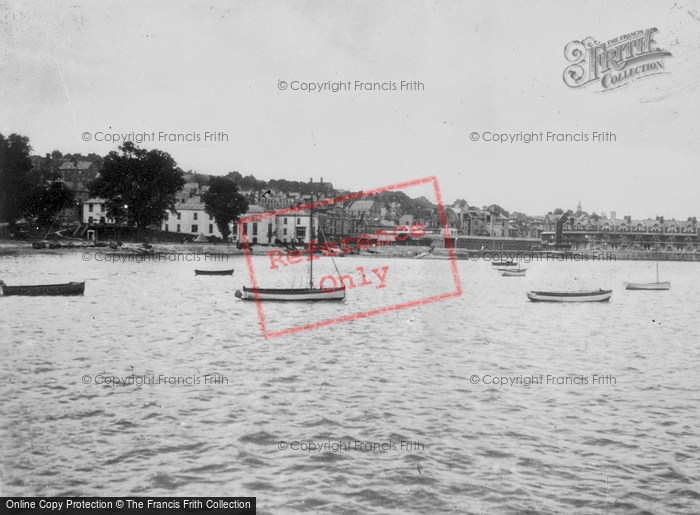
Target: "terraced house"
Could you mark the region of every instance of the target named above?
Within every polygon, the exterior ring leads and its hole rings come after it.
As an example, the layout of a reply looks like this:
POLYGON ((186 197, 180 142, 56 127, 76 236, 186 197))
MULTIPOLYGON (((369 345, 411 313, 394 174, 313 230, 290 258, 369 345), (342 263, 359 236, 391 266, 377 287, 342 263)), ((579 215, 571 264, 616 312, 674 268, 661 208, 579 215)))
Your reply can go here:
MULTIPOLYGON (((698 238, 698 225, 695 217, 685 221, 667 220, 662 216, 654 219, 632 219, 629 215, 619 219, 612 212, 610 217, 583 214, 570 216, 568 221, 563 226, 563 242, 571 245, 573 250, 655 250, 671 252, 694 252, 700 250, 700 242, 698 238)), ((554 241, 556 222, 561 215, 550 214, 545 217, 542 238, 543 244, 552 245, 554 241)))

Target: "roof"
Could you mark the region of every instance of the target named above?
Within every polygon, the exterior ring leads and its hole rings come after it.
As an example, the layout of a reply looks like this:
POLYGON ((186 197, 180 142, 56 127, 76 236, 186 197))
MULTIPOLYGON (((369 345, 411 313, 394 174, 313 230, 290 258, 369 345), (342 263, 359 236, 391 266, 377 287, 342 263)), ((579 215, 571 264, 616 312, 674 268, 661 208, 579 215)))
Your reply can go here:
POLYGON ((178 211, 190 210, 193 211, 205 211, 205 204, 198 202, 187 202, 185 203, 177 204, 175 208, 177 212, 178 211))
POLYGON ((347 208, 351 211, 357 211, 370 210, 373 206, 375 202, 372 200, 356 200, 347 208))
POLYGON ((94 163, 91 161, 78 161, 76 166, 75 162, 70 160, 61 164, 59 168, 61 170, 86 170, 90 168, 94 163))
POLYGON ((313 187, 314 190, 326 190, 333 189, 332 183, 328 182, 313 182, 313 181, 308 183, 309 185, 313 187))

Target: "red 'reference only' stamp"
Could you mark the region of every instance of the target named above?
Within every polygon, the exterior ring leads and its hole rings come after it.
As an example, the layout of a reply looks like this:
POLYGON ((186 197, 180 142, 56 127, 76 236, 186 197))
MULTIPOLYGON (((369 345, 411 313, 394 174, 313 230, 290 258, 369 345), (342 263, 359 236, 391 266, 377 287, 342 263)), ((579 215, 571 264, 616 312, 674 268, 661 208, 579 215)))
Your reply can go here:
MULTIPOLYGON (((263 336, 268 339, 409 308, 460 296, 462 291, 443 202, 436 177, 429 177, 413 180, 360 192, 240 218, 238 224, 252 288, 247 289, 248 300, 255 300, 263 336), (312 284, 307 289, 265 289, 258 286, 251 248, 245 228, 248 223, 259 223, 272 218, 288 215, 292 220, 302 212, 309 212, 345 202, 363 199, 384 192, 398 191, 412 187, 431 184, 433 188, 441 230, 447 251, 454 290, 432 294, 425 298, 377 307, 362 311, 319 320, 281 329, 269 330, 266 321, 264 304, 268 309, 280 302, 264 302, 265 298, 273 300, 289 300, 273 298, 275 293, 291 294, 297 292, 305 295, 310 294, 307 302, 337 298, 345 299, 345 295, 352 295, 356 288, 373 286, 372 291, 386 289, 390 266, 382 262, 375 266, 352 266, 360 275, 355 279, 349 274, 342 275, 333 261, 336 274, 320 274, 319 288, 312 284)), ((423 223, 413 222, 342 238, 329 238, 324 233, 321 244, 320 238, 314 238, 315 227, 310 213, 311 233, 301 248, 287 246, 285 250, 269 249, 264 254, 265 269, 275 272, 286 271, 305 265, 314 266, 314 262, 324 257, 351 257, 363 250, 368 253, 379 254, 376 248, 426 236, 426 228, 423 223)), ((392 281, 401 281, 400 277, 393 277, 392 281)), ((349 264, 347 260, 340 260, 344 264, 349 264)))

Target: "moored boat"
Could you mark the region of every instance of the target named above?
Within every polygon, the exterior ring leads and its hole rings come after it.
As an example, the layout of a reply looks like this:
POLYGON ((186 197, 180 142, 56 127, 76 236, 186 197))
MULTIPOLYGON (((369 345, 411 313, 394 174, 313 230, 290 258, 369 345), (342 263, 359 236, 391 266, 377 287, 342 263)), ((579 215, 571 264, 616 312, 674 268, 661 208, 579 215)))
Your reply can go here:
MULTIPOLYGON (((313 273, 313 258, 309 262, 309 286, 305 288, 249 288, 244 286, 242 290, 236 290, 234 295, 238 298, 243 300, 266 301, 341 301, 345 300, 345 288, 341 280, 340 282, 341 286, 336 288, 314 288, 313 273)), ((311 229, 309 234, 314 234, 313 211, 313 207, 310 211, 311 229)), ((323 279, 321 279, 321 286, 323 286, 323 279)))
POLYGON ((412 258, 417 259, 430 259, 445 260, 450 259, 450 255, 441 255, 435 254, 431 252, 424 252, 422 253, 417 255, 412 258))
POLYGON ((527 291, 527 297, 532 301, 565 302, 604 302, 609 301, 612 295, 612 290, 606 290, 600 289, 598 290, 564 291, 527 291))
POLYGON ((293 288, 289 289, 275 288, 253 288, 243 287, 243 291, 236 290, 235 296, 243 300, 290 301, 341 301, 345 299, 345 288, 328 289, 302 288, 293 288))
POLYGON ((504 277, 522 277, 526 275, 526 270, 528 269, 523 269, 513 270, 503 269, 501 275, 504 277))
POLYGON ((659 282, 659 275, 658 258, 656 264, 656 282, 652 283, 626 283, 626 290, 670 290, 670 282, 659 282))
POLYGON ((517 264, 512 260, 509 260, 505 261, 495 261, 491 263, 493 267, 494 266, 514 266, 517 264))
POLYGON ((199 270, 195 269, 195 275, 217 275, 215 276, 231 275, 235 272, 234 271, 233 269, 227 270, 199 270))
POLYGON ((628 290, 670 290, 670 282, 656 282, 654 283, 627 283, 626 288, 628 290))
POLYGON ((73 282, 61 284, 21 286, 8 286, 2 281, 0 281, 0 288, 2 296, 72 296, 84 294, 85 282, 73 282))

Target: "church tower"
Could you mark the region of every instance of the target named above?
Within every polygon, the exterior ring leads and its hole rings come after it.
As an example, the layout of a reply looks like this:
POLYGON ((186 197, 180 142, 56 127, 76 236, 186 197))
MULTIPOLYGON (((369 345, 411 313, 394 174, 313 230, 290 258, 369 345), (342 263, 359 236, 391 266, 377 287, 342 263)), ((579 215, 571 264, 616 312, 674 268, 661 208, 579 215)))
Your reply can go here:
POLYGON ((577 208, 577 212, 582 212, 582 208, 580 200, 579 200, 577 208))

